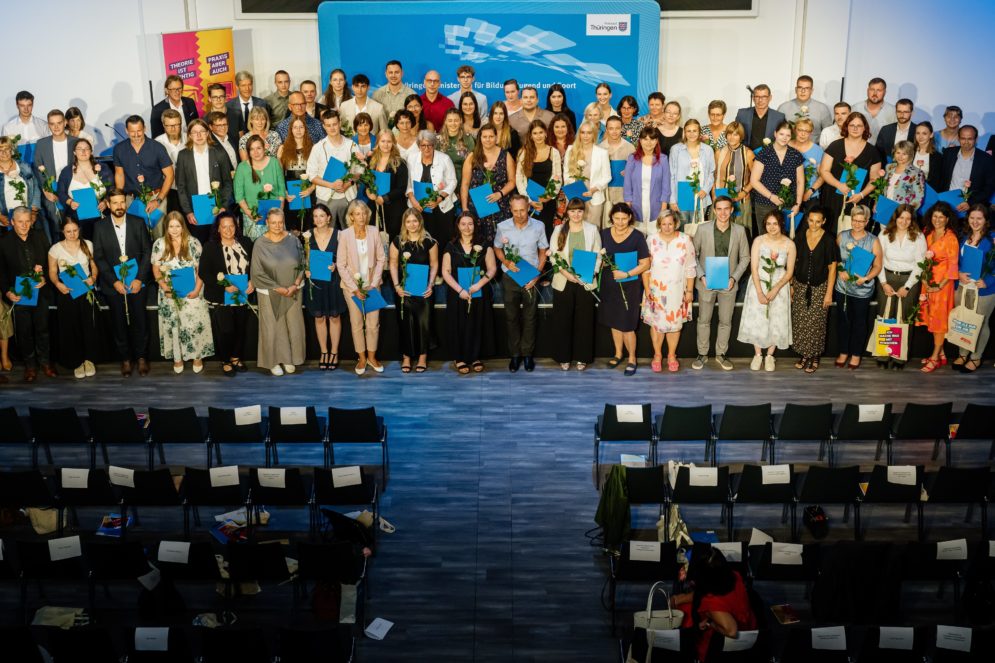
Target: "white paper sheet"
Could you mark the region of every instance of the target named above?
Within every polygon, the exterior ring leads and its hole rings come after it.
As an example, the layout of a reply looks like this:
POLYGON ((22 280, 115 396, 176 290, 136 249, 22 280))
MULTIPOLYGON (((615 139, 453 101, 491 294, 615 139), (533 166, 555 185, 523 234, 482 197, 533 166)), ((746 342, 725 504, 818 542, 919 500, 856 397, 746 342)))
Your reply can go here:
POLYGON ((899 485, 914 486, 916 483, 916 466, 905 465, 901 466, 887 466, 887 482, 893 484, 899 485))
POLYGON ((757 642, 759 631, 754 630, 750 631, 739 631, 736 638, 724 637, 723 652, 729 652, 744 651, 752 648, 757 642))
POLYGON ((703 487, 716 487, 718 484, 718 468, 712 467, 694 467, 689 469, 689 485, 703 487))
POLYGON ((132 488, 135 488, 134 477, 134 470, 130 469, 111 465, 108 469, 109 480, 114 485, 132 488))
POLYGON ((238 426, 249 425, 261 423, 262 419, 261 405, 253 405, 251 406, 240 407, 234 409, 235 423, 238 426))
POLYGON ((914 645, 914 628, 910 627, 899 627, 881 626, 879 630, 879 649, 904 650, 912 650, 914 645))
POLYGON ((88 479, 89 469, 81 468, 61 468, 61 480, 63 488, 76 489, 86 489, 88 484, 88 479))
POLYGON ((359 465, 349 467, 335 468, 331 469, 333 486, 335 488, 342 488, 350 486, 363 484, 359 465))
POLYGON ((972 635, 972 629, 967 627, 962 627, 943 625, 937 625, 936 647, 939 648, 969 653, 971 649, 972 635))
POLYGON ((169 627, 136 627, 135 632, 135 651, 168 651, 168 639, 169 627))
POLYGON ((394 624, 394 623, 379 617, 371 622, 366 628, 364 632, 367 637, 376 640, 383 640, 394 624))
POLYGON ((995 540, 990 540, 989 543, 989 557, 995 557, 995 540))
POLYGON ((739 542, 718 542, 711 544, 711 547, 720 551, 728 562, 742 562, 742 544, 739 542))
POLYGON ((966 560, 968 557, 968 544, 966 539, 959 539, 940 542, 937 543, 937 560, 966 560))
POLYGON ((761 466, 762 482, 763 485, 767 485, 790 484, 790 465, 784 464, 782 465, 769 465, 761 466))
POLYGON ((832 627, 811 628, 812 649, 823 650, 846 651, 846 641, 845 628, 842 626, 830 626, 832 627))
POLYGON ((864 423, 879 422, 883 420, 885 413, 885 404, 860 404, 858 407, 858 423, 864 423))
POLYGON ((150 564, 149 565, 149 572, 137 578, 138 581, 146 590, 151 591, 157 587, 161 580, 161 571, 157 568, 150 564))
POLYGON ((81 557, 81 543, 79 535, 67 537, 52 539, 48 541, 49 552, 51 561, 59 561, 74 558, 81 557))
POLYGON ((646 467, 646 459, 645 455, 628 454, 622 453, 620 456, 620 464, 629 467, 646 467))
POLYGON ((774 542, 771 547, 771 563, 777 565, 802 565, 802 561, 803 545, 799 544, 783 543, 778 543, 774 542))
POLYGON ((4 557, 4 544, 2 540, 0 540, 0 561, 3 561, 4 557))
POLYGON ((768 542, 772 542, 774 541, 773 537, 762 531, 754 527, 751 532, 751 536, 748 545, 749 547, 758 546, 762 546, 768 542))
POLYGON ((307 423, 307 407, 281 407, 279 411, 281 425, 303 425, 307 423))
POLYGON ((625 404, 623 405, 616 405, 616 415, 618 423, 643 423, 643 410, 642 405, 636 404, 625 404))
POLYGON ((670 630, 651 630, 653 641, 653 648, 676 652, 680 652, 680 633, 679 629, 674 629, 670 630))
POLYGON ((235 486, 239 485, 239 479, 238 466, 226 466, 222 467, 217 467, 209 469, 211 487, 216 488, 230 486, 235 486))
POLYGON ((168 541, 164 540, 160 542, 159 546, 157 559, 160 561, 181 564, 187 564, 189 561, 190 542, 178 541, 168 541))
POLYGON ((282 468, 261 468, 257 470, 257 476, 260 487, 283 489, 286 487, 286 470, 282 468))
POLYGON ((630 560, 634 561, 653 562, 661 562, 661 546, 659 541, 630 541, 630 560))

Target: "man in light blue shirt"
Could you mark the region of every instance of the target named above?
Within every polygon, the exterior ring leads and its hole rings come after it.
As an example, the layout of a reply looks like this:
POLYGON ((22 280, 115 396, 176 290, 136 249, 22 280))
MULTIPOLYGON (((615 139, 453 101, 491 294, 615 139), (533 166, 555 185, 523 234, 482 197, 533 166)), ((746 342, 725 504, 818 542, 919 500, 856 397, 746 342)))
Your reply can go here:
POLYGON ((516 373, 524 359, 525 371, 532 372, 535 367, 534 354, 538 295, 536 288, 539 275, 521 287, 508 273, 521 271, 517 261, 508 257, 517 253, 517 257, 533 266, 541 274, 545 266, 549 244, 547 240, 543 223, 529 216, 529 202, 526 196, 516 194, 511 197, 510 206, 513 217, 497 224, 494 244, 496 257, 501 263, 504 274, 502 281, 503 297, 508 334, 509 356, 509 370, 516 373))

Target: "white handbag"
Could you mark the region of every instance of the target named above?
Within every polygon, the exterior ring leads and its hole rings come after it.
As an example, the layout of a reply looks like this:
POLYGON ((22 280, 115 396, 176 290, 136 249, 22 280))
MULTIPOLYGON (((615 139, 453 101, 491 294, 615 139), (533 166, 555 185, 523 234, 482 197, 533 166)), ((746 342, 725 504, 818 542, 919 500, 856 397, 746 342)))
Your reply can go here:
POLYGON ((659 580, 651 588, 647 596, 646 609, 635 613, 633 619, 635 627, 649 630, 669 630, 679 628, 684 618, 684 613, 679 610, 675 611, 670 605, 670 598, 664 587, 665 583, 659 580), (663 594, 667 601, 667 611, 653 611, 653 599, 658 592, 663 594))

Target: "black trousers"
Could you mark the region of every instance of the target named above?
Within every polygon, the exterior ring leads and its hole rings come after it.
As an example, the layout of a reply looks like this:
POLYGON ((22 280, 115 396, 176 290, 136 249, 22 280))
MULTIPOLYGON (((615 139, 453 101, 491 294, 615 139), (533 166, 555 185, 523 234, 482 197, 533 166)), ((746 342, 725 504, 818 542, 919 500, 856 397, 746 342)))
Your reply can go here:
POLYGON ((504 274, 502 282, 503 297, 507 327, 509 355, 512 357, 533 355, 535 345, 538 302, 538 293, 535 288, 526 291, 508 276, 504 274))
POLYGON ((215 357, 223 362, 227 361, 232 358, 243 358, 249 318, 252 314, 247 306, 233 306, 211 305, 210 312, 215 348, 215 357))
POLYGON ((67 368, 74 369, 87 360, 96 363, 98 359, 98 334, 95 319, 97 312, 84 295, 74 300, 69 294, 64 295, 60 293, 56 299, 58 322, 59 356, 60 363, 67 368))
POLYGON ((594 361, 594 298, 592 293, 586 291, 581 285, 568 281, 563 291, 553 290, 553 312, 552 316, 553 336, 553 348, 552 358, 558 363, 578 362, 588 364, 594 361))
POLYGON ((844 295, 834 289, 834 298, 837 310, 839 354, 843 355, 862 356, 866 349, 869 328, 868 317, 871 297, 863 298, 848 296, 844 299, 844 295))
POLYGON ((48 317, 49 298, 39 295, 38 304, 34 306, 13 306, 13 318, 15 330, 14 338, 26 368, 37 368, 51 363, 48 317))
POLYGON ((104 291, 111 313, 113 334, 115 345, 122 360, 130 360, 147 357, 148 337, 146 314, 147 288, 143 288, 137 294, 127 294, 127 312, 125 306, 125 296, 120 295, 116 290, 104 291))
POLYGON ((441 246, 445 246, 448 241, 454 237, 455 215, 455 209, 452 209, 447 212, 442 212, 437 208, 431 211, 423 214, 426 229, 429 233, 441 246))

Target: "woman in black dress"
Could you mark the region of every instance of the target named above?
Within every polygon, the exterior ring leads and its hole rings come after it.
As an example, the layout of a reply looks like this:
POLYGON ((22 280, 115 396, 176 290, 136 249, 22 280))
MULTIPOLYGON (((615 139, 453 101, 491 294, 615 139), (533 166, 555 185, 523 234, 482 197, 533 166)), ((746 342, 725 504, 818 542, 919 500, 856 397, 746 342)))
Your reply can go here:
POLYGON ((446 245, 442 263, 442 276, 448 287, 446 312, 448 341, 454 360, 454 367, 461 376, 467 374, 472 370, 478 373, 485 369, 480 357, 491 352, 493 341, 489 331, 493 329, 493 292, 490 284, 497 273, 497 266, 492 247, 484 245, 478 234, 474 216, 465 210, 457 220, 457 236, 446 245), (460 284, 460 269, 471 269, 468 289, 460 284))
MULTIPOLYGON (((383 225, 391 240, 399 234, 401 225, 401 218, 407 207, 406 189, 408 182, 408 168, 397 147, 395 137, 391 131, 385 129, 377 137, 376 146, 368 161, 369 166, 372 170, 384 173, 390 173, 390 187, 388 191, 377 191, 377 196, 371 196, 375 206, 374 215, 375 220, 378 209, 382 208, 383 225)), ((378 228, 381 221, 377 221, 378 228)))
MULTIPOLYGON (((751 204, 756 226, 752 235, 758 237, 765 234, 764 220, 770 211, 776 209, 790 210, 796 216, 799 212, 805 187, 804 165, 805 159, 801 152, 789 145, 792 134, 791 125, 786 121, 782 121, 775 129, 773 143, 762 148, 756 156, 751 169, 750 183, 752 190, 751 204), (781 199, 782 186, 786 186, 789 192, 786 200, 781 199)), ((787 230, 785 234, 792 237, 794 230, 793 226, 787 230)))
POLYGON ((601 302, 598 308, 598 322, 610 328, 614 347, 614 356, 607 364, 614 369, 623 361, 623 349, 628 356, 624 374, 631 377, 636 371, 636 333, 640 320, 640 311, 643 294, 642 280, 638 276, 651 267, 650 253, 644 235, 635 228, 635 216, 627 203, 615 203, 610 212, 611 226, 601 231, 602 253, 607 256, 600 289, 601 302), (628 270, 610 269, 607 262, 617 266, 619 253, 637 253, 637 265, 628 270), (634 280, 618 283, 621 280, 630 278, 634 280))
POLYGON ((410 373, 412 357, 418 358, 414 369, 417 374, 427 370, 427 357, 430 341, 430 313, 433 302, 433 286, 439 269, 438 244, 426 231, 422 214, 416 210, 410 209, 403 214, 400 235, 391 241, 389 253, 389 268, 399 302, 395 308, 398 318, 399 349, 402 355, 402 373, 410 373), (428 265, 429 270, 426 290, 411 292, 404 276, 404 263, 412 265, 428 265))
POLYGON ((796 260, 791 288, 792 349, 801 356, 794 366, 812 374, 819 368, 820 358, 825 348, 828 310, 833 300, 833 286, 836 280, 836 269, 839 256, 834 236, 825 231, 826 214, 823 208, 817 206, 810 208, 795 238, 796 260))
MULTIPOLYGON (((528 181, 531 180, 544 187, 554 178, 558 183, 563 181, 560 153, 550 145, 547 139, 548 131, 542 121, 537 119, 530 124, 526 143, 519 155, 516 170, 516 182, 519 194, 528 196, 528 181)), ((554 220, 557 209, 558 192, 549 197, 543 196, 536 200, 529 201, 538 219, 542 221, 545 227, 547 239, 551 237, 554 227, 554 220)))
POLYGON ((476 217, 480 216, 468 191, 485 183, 485 171, 491 174, 492 179, 491 186, 493 192, 487 199, 497 204, 499 208, 497 212, 479 219, 480 233, 485 245, 493 244, 496 225, 511 216, 509 195, 515 190, 515 183, 511 174, 515 172, 515 161, 511 154, 497 143, 497 128, 489 123, 481 127, 473 151, 466 159, 463 165, 461 192, 462 209, 470 210, 476 217))
MULTIPOLYGON (((305 273, 305 277, 311 280, 304 285, 304 306, 314 319, 315 329, 321 353, 318 366, 322 370, 335 370, 339 365, 338 354, 341 331, 341 314, 347 309, 335 263, 331 265, 330 281, 315 279, 315 275, 310 266, 310 256, 306 255, 309 268, 305 273)), ((312 251, 326 252, 338 256, 338 230, 332 227, 331 221, 332 217, 330 208, 319 202, 313 209, 313 229, 304 235, 307 247, 312 251)))
POLYGON ((848 213, 854 204, 861 204, 873 191, 873 177, 865 175, 863 181, 856 184, 852 191, 845 181, 844 166, 850 164, 864 170, 868 174, 877 173, 881 168, 882 159, 876 147, 869 142, 870 132, 869 125, 864 115, 858 112, 851 112, 840 129, 843 137, 828 145, 819 168, 819 174, 825 182, 819 194, 827 213, 826 230, 834 235, 838 233, 838 221, 842 213, 848 213), (846 194, 846 199, 839 193, 838 189, 846 194))
MULTIPOLYGON (((306 173, 308 159, 310 155, 313 143, 304 120, 299 118, 293 118, 290 123, 286 140, 278 151, 278 157, 284 172, 285 181, 289 182, 301 179, 306 173)), ((311 228, 311 213, 310 209, 302 210, 292 210, 288 208, 286 225, 288 230, 297 233, 311 228)), ((310 208, 314 206, 316 185, 310 183, 308 187, 302 188, 299 195, 310 199, 310 208)), ((287 199, 289 205, 297 196, 288 192, 287 199)))

